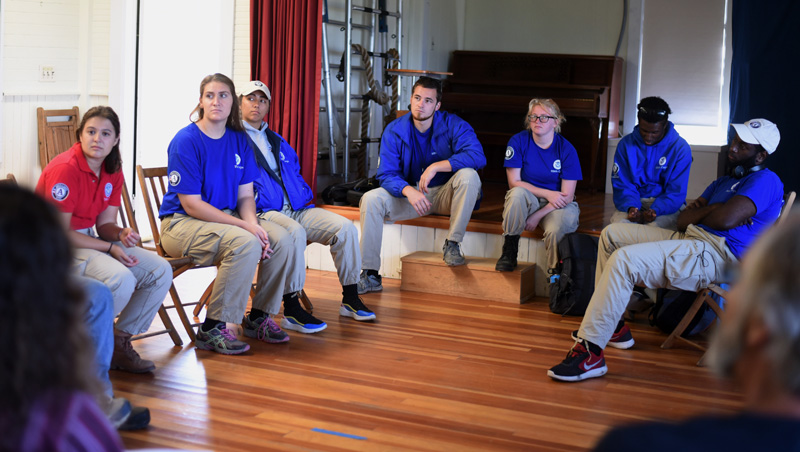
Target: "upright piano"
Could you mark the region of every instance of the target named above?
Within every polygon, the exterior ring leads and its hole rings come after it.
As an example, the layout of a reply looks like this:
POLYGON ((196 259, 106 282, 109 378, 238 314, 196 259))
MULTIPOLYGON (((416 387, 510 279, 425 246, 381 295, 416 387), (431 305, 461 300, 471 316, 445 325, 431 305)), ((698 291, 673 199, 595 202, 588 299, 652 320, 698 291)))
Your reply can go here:
POLYGON ((622 58, 609 56, 463 51, 454 51, 449 69, 454 75, 445 80, 442 109, 457 114, 471 124, 484 147, 487 159, 487 166, 483 174, 484 180, 502 182, 506 180, 503 166, 505 149, 510 137, 523 129, 529 101, 533 98, 553 98, 568 120, 562 125, 562 135, 576 147, 584 176, 578 187, 602 191, 605 186, 605 163, 608 137, 618 137, 622 64, 622 58))

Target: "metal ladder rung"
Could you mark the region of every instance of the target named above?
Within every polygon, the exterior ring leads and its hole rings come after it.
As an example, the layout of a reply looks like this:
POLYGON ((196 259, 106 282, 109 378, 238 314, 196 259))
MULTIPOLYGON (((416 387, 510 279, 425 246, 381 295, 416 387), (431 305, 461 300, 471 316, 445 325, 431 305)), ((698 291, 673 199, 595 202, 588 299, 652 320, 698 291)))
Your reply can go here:
POLYGON ((353 10, 358 11, 380 15, 385 15, 397 18, 401 17, 399 12, 395 12, 387 11, 375 8, 366 7, 360 6, 352 6, 353 10))

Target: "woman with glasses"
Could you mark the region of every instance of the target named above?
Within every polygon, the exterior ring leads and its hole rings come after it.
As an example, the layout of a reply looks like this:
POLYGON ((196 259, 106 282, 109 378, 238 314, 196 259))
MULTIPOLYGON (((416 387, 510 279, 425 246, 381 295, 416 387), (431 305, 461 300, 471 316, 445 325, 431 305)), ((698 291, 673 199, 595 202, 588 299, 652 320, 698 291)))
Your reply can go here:
POLYGON ((544 234, 548 269, 555 269, 558 263, 557 242, 565 235, 577 229, 580 210, 574 198, 577 181, 583 179, 576 150, 560 133, 560 126, 566 119, 553 99, 535 99, 530 100, 525 122, 526 129, 511 138, 505 153, 505 164, 510 190, 506 193, 503 215, 504 244, 502 254, 496 265, 497 271, 511 271, 516 267, 519 239, 523 230, 532 231, 541 224, 544 234))

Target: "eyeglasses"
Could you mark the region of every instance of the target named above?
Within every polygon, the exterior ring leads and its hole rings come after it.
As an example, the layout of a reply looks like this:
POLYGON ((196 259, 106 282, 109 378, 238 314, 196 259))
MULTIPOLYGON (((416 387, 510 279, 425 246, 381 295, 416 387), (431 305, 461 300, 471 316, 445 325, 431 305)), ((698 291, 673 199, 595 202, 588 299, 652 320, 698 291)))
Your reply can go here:
POLYGON ((648 110, 647 108, 643 107, 638 107, 638 112, 645 115, 666 116, 667 112, 664 110, 648 110))
POLYGON ((536 122, 538 119, 538 122, 542 124, 546 124, 551 119, 556 120, 557 118, 553 116, 542 115, 540 116, 533 114, 532 115, 528 115, 527 117, 530 122, 536 122))

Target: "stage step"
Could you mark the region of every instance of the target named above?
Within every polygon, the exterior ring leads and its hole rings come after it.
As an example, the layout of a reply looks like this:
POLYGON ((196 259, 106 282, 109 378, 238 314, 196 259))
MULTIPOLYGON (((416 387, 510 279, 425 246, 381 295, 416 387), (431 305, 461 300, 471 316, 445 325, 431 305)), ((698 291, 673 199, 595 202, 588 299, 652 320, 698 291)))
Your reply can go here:
POLYGON ((530 300, 534 295, 534 262, 519 262, 517 268, 511 272, 499 272, 495 270, 496 258, 466 257, 466 266, 450 267, 445 264, 440 253, 418 251, 402 257, 401 290, 424 292, 520 304, 530 300))

